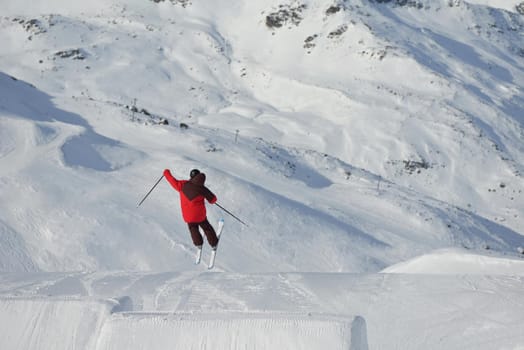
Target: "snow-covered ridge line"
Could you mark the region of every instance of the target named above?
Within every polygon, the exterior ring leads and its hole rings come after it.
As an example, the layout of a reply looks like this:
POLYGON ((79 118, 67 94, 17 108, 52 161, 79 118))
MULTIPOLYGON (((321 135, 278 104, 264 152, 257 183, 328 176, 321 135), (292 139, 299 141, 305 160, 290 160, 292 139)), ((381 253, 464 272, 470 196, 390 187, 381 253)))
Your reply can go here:
POLYGON ((431 274, 466 274, 489 275, 524 276, 524 259, 509 259, 486 256, 475 254, 468 251, 453 249, 447 249, 429 253, 419 257, 414 258, 408 261, 399 263, 384 269, 382 273, 408 273, 431 274))

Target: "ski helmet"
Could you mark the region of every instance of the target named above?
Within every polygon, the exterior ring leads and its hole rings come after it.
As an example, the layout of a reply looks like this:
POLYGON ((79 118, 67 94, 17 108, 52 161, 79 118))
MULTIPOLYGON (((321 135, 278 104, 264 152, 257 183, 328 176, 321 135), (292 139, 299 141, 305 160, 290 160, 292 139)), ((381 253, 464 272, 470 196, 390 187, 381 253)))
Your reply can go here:
POLYGON ((194 170, 191 170, 190 174, 190 178, 192 178, 201 172, 197 169, 192 169, 194 170))

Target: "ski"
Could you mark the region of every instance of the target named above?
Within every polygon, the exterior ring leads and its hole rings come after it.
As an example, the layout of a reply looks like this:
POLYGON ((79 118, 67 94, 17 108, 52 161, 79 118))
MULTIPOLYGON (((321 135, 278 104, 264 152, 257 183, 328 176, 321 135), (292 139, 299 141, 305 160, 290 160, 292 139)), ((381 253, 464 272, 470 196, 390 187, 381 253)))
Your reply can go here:
POLYGON ((208 269, 213 269, 216 255, 216 249, 213 249, 211 252, 210 261, 209 259, 208 269))
POLYGON ((202 246, 198 246, 200 247, 197 247, 196 257, 195 259, 195 263, 196 265, 200 264, 201 260, 202 252, 202 246))
MULTIPOLYGON (((211 251, 211 254, 210 259, 208 265, 208 269, 213 269, 215 261, 216 256, 216 252, 218 245, 218 243, 216 248, 211 251)), ((224 225, 224 221, 221 217, 221 219, 219 219, 217 233, 217 238, 220 239, 224 225)))

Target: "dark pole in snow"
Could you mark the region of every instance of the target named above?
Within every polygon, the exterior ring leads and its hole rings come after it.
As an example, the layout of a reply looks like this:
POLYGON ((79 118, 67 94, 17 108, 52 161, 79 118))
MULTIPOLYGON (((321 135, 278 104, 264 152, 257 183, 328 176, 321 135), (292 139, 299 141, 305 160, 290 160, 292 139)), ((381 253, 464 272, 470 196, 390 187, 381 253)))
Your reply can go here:
POLYGON ((248 225, 237 217, 230 212, 219 204, 217 203, 215 203, 216 205, 228 214, 230 215, 241 223, 245 225, 247 228, 248 226, 248 225))
POLYGON ((163 174, 160 178, 150 190, 144 197, 137 206, 137 208, 141 205, 154 189, 163 178, 164 176, 163 174))

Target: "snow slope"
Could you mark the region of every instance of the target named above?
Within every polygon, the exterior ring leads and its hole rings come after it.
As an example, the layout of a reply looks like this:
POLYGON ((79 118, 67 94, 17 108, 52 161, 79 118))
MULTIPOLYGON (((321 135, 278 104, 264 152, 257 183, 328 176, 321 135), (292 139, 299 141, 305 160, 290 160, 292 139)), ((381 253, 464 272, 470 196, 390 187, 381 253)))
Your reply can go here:
POLYGON ((410 260, 396 264, 387 268, 382 271, 384 273, 411 273, 434 274, 462 274, 497 275, 520 276, 524 275, 524 261, 520 260, 506 259, 492 257, 474 254, 460 250, 451 250, 447 249, 423 255, 410 260))
MULTIPOLYGON (((10 3, 11 15, 2 18, 2 42, 6 48, 1 61, 2 117, 2 223, 17 235, 17 255, 31 257, 24 265, 48 271, 115 269, 169 270, 175 261, 189 268, 191 247, 184 224, 178 218, 177 196, 164 182, 138 211, 135 205, 168 166, 181 178, 193 167, 202 168, 223 205, 251 224, 249 229, 231 219, 222 261, 223 270, 262 271, 378 271, 392 264, 436 249, 454 246, 514 255, 522 245, 523 205, 521 100, 522 60, 518 53, 522 20, 517 14, 464 3, 452 7, 443 2, 420 2, 423 6, 346 2, 335 14, 327 14, 328 3, 313 1, 304 8, 291 6, 284 13, 295 11, 301 23, 271 28, 263 21, 277 3, 248 3, 236 6, 134 1, 127 5, 94 3, 72 6, 57 1, 31 7, 10 3), (431 20, 437 13, 450 22, 445 28, 431 20), (304 49, 304 38, 315 37, 304 49), (488 24, 496 19, 498 31, 488 24), (338 26, 341 33, 329 35, 338 26), (170 125, 156 125, 165 119, 170 125), (400 79, 409 72, 410 79, 400 79)), ((209 217, 214 221, 224 214, 213 208, 209 217)))
POLYGON ((347 348, 522 348, 522 252, 524 245, 524 117, 524 21, 519 1, 493 0, 335 1, 151 1, 147 0, 70 2, 62 0, 3 1, 0 27, 0 254, 2 349, 65 348, 151 348, 154 341, 160 349, 176 340, 181 348, 209 348, 206 338, 216 338, 222 348, 287 347, 319 349, 316 338, 347 348), (215 274, 193 264, 194 249, 180 214, 177 195, 164 180, 138 209, 137 204, 166 169, 184 179, 193 167, 207 173, 207 185, 218 195, 219 203, 249 224, 244 226, 215 206, 208 206, 210 221, 226 218, 215 274), (267 331, 268 339, 247 340, 262 330, 267 331), (207 325, 206 334, 195 338, 195 328, 207 325), (232 330, 218 335, 215 327, 232 330), (285 343, 264 343, 271 338, 285 343))

